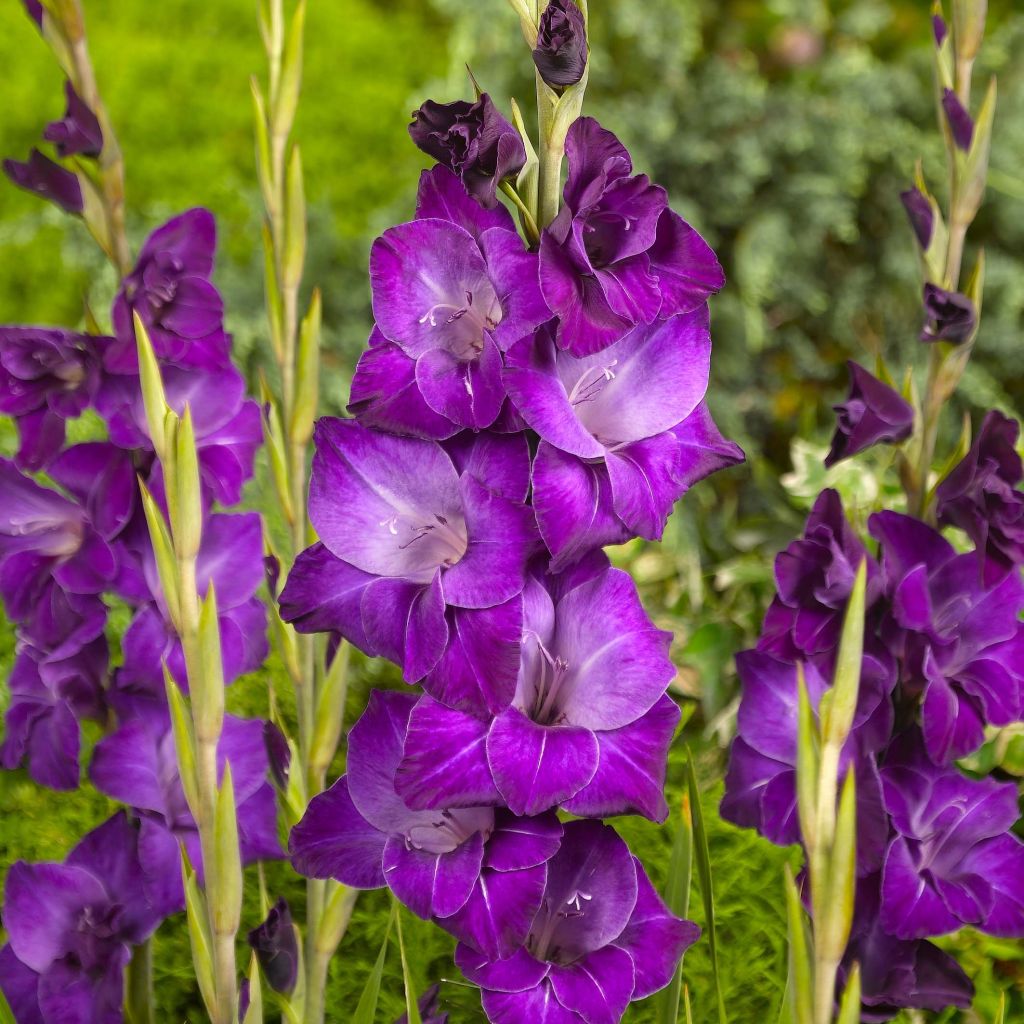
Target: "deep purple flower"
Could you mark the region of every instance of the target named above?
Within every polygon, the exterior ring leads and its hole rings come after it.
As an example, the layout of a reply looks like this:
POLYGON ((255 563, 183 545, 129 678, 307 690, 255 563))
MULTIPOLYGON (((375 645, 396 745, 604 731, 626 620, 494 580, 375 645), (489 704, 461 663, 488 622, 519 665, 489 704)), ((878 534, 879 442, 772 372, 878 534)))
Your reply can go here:
POLYGON ((540 19, 536 48, 533 51, 533 60, 544 81, 551 87, 562 87, 574 85, 583 77, 588 58, 588 48, 584 18, 574 0, 550 0, 540 19))
MULTIPOLYGON (((338 631, 367 654, 385 656, 403 667, 407 681, 419 681, 435 667, 452 639, 447 613, 482 611, 512 602, 523 590, 526 562, 535 545, 535 526, 529 509, 522 504, 528 485, 528 454, 525 437, 480 436, 481 455, 460 470, 439 443, 375 433, 352 421, 324 418, 317 425, 309 506, 311 519, 321 540, 298 558, 281 595, 282 615, 302 632, 338 631)), ((474 615, 462 619, 468 627, 474 615)))
POLYGON ((546 302, 559 319, 557 345, 580 356, 592 355, 619 340, 637 326, 696 309, 724 284, 724 275, 712 250, 694 229, 668 208, 666 192, 643 175, 632 176, 632 162, 624 146, 592 118, 579 118, 568 131, 566 149, 570 173, 564 191, 565 206, 543 234, 540 252, 540 281, 546 302))
POLYGON ((924 285, 924 309, 926 322, 920 336, 920 341, 929 342, 945 341, 951 344, 960 344, 968 341, 975 331, 977 323, 977 313, 975 305, 966 295, 953 291, 949 291, 929 282, 924 285))
POLYGON ((895 833, 886 853, 881 890, 881 924, 888 932, 904 940, 940 935, 968 925, 1002 937, 1024 937, 1024 844, 1010 831, 1019 817, 1016 785, 988 778, 970 779, 952 767, 936 766, 926 753, 920 732, 915 729, 899 738, 887 754, 881 772, 886 807, 895 833))
MULTIPOLYGON (((738 825, 753 828, 772 842, 784 846, 800 841, 796 787, 798 699, 797 667, 756 650, 739 653, 736 662, 744 692, 738 714, 738 735, 733 743, 720 812, 722 817, 738 825)), ((873 758, 863 755, 889 738, 893 720, 890 698, 893 680, 867 660, 852 734, 844 748, 840 768, 856 772, 858 807, 858 868, 861 873, 879 868, 889 829, 882 804, 878 774, 873 758)), ((806 664, 804 671, 809 698, 815 714, 828 684, 812 663, 806 664)))
POLYGON ((143 246, 134 269, 124 280, 113 307, 113 321, 117 342, 108 353, 107 368, 116 373, 137 373, 137 355, 133 313, 138 314, 147 330, 158 358, 185 367, 209 370, 225 367, 229 358, 230 338, 223 329, 223 304, 220 294, 210 280, 216 248, 216 222, 208 210, 196 208, 177 216, 151 234, 143 246))
POLYGON ((937 531, 914 518, 886 510, 870 517, 869 532, 881 543, 883 564, 891 607, 882 624, 882 637, 900 660, 901 687, 907 696, 922 696, 922 727, 928 755, 938 764, 969 755, 983 743, 985 724, 1006 725, 1021 718, 1024 677, 1024 628, 1018 619, 1024 607, 1024 582, 1013 572, 992 586, 985 585, 984 558, 975 552, 959 555, 937 531))
POLYGON ((858 880, 852 932, 838 976, 837 990, 843 989, 854 961, 860 965, 862 993, 861 1020, 867 1024, 879 1024, 897 1015, 902 1008, 924 1009, 938 1012, 952 1005, 966 1010, 973 998, 974 990, 970 981, 954 959, 933 944, 923 940, 904 940, 887 933, 882 926, 880 911, 881 871, 858 880))
POLYGON ((940 525, 960 527, 969 535, 978 550, 999 567, 1007 568, 1024 564, 1024 494, 1020 487, 1024 474, 1021 458, 1015 450, 1020 428, 1016 421, 994 410, 987 414, 969 452, 936 489, 936 514, 940 525))
MULTIPOLYGON (((202 879, 202 854, 197 825, 187 804, 179 775, 173 735, 166 712, 153 712, 148 705, 138 704, 136 718, 126 704, 119 709, 123 724, 96 745, 89 770, 90 778, 100 792, 131 807, 141 819, 140 851, 146 863, 172 863, 171 876, 162 879, 161 902, 173 911, 184 908, 178 847, 183 843, 190 859, 202 879)), ((262 736, 263 723, 257 719, 241 719, 227 714, 217 750, 218 780, 222 777, 226 763, 230 761, 237 811, 242 864, 284 856, 277 837, 276 807, 273 787, 267 779, 268 763, 262 736)))
POLYGON ((922 250, 927 250, 931 242, 934 230, 934 213, 930 200, 918 189, 914 187, 901 193, 900 197, 906 210, 919 244, 922 250))
POLYGON ((953 90, 947 88, 943 90, 942 105, 954 142, 959 149, 965 152, 970 150, 973 138, 975 126, 974 121, 953 90))
MULTIPOLYGON (((449 1013, 441 1011, 439 999, 440 987, 435 983, 425 991, 418 1001, 418 1009, 422 1024, 449 1024, 449 1013)), ((393 1024, 409 1024, 407 1014, 402 1014, 393 1024)))
MULTIPOLYGON (((441 166, 422 179, 418 219, 387 230, 372 246, 370 264, 374 314, 381 336, 394 346, 375 341, 361 359, 362 374, 353 398, 358 407, 375 398, 394 403, 403 386, 414 382, 424 409, 415 428, 402 431, 436 439, 451 436, 458 427, 487 428, 497 419, 505 397, 501 379, 502 351, 550 317, 539 288, 536 254, 527 252, 506 210, 502 218, 482 209, 466 227, 463 207, 469 199, 457 178, 441 166), (447 209, 435 210, 439 196, 445 196, 447 209), (501 220, 501 226, 486 226, 494 220, 501 220)), ((406 417, 414 411, 406 405, 406 417)))
POLYGON ((298 973, 298 947, 296 933, 288 903, 284 898, 279 898, 271 908, 266 919, 256 928, 250 931, 247 937, 249 945, 256 953, 264 976, 271 987, 279 993, 289 994, 294 990, 298 973))
POLYGON ((77 177, 73 172, 67 170, 34 148, 31 152, 27 163, 8 159, 3 162, 3 171, 15 185, 55 204, 70 214, 81 215, 84 205, 81 186, 77 177))
POLYGON ((39 784, 60 790, 75 790, 79 783, 80 720, 89 718, 102 721, 107 715, 103 687, 107 675, 108 647, 104 637, 99 636, 63 657, 54 657, 24 645, 16 659, 8 680, 10 703, 5 716, 5 736, 0 749, 0 767, 10 770, 26 764, 30 776, 39 784))
POLYGON ((414 143, 423 151, 460 177, 467 190, 486 207, 491 208, 498 204, 496 192, 500 182, 517 174, 526 163, 526 151, 517 130, 498 111, 486 93, 475 102, 458 101, 442 105, 428 99, 413 115, 414 119, 409 126, 409 133, 414 143))
POLYGON ((49 124, 44 131, 44 139, 55 144, 59 156, 63 158, 79 155, 94 157, 99 155, 103 147, 103 137, 99 121, 94 113, 77 94, 69 80, 65 85, 65 91, 67 106, 64 118, 49 124))
POLYGON ((767 612, 758 648, 792 662, 834 651, 837 646, 842 620, 860 562, 866 558, 868 567, 867 607, 871 608, 881 592, 880 570, 844 514, 841 498, 836 490, 826 489, 816 499, 801 538, 793 542, 775 558, 775 575, 778 592, 767 612))
POLYGON ((548 876, 539 911, 533 921, 524 947, 503 961, 487 957, 460 943, 456 950, 456 963, 468 978, 481 987, 484 1010, 492 1024, 517 1024, 526 1020, 554 1024, 617 1024, 631 1001, 646 998, 669 983, 684 952, 700 935, 696 924, 673 917, 655 891, 641 865, 611 827, 590 820, 566 823, 562 845, 548 865, 548 876))
POLYGON ((139 834, 122 811, 83 838, 63 863, 14 863, 6 879, 3 921, 9 943, 0 954, 0 986, 13 1004, 19 1024, 65 1021, 122 1024, 123 972, 129 960, 131 947, 146 940, 166 914, 154 903, 152 886, 156 881, 142 865, 139 834))
POLYGON ((666 754, 679 718, 679 709, 664 692, 675 671, 667 655, 671 635, 656 629, 646 616, 631 578, 625 572, 596 565, 574 579, 530 579, 525 590, 522 653, 517 683, 509 706, 492 719, 449 708, 425 696, 412 713, 396 789, 410 806, 420 808, 461 805, 494 787, 514 814, 534 814, 559 806, 574 814, 599 817, 636 811, 659 821, 668 815, 663 793, 666 754))
POLYGON ((834 407, 837 417, 837 428, 832 440, 831 449, 824 461, 827 468, 878 443, 896 444, 909 437, 913 429, 914 411, 910 404, 897 392, 854 362, 849 360, 847 364, 850 375, 850 388, 846 401, 834 407))
POLYGON ((650 327, 642 326, 600 353, 580 357, 558 348, 548 327, 521 341, 509 352, 504 380, 514 407, 541 438, 533 469, 533 500, 541 533, 553 557, 554 572, 595 548, 636 535, 658 539, 674 504, 692 484, 719 469, 742 460, 742 451, 720 435, 703 401, 707 386, 711 347, 706 306, 650 327))
POLYGON ((397 897, 420 917, 437 919, 440 925, 485 954, 496 958, 510 956, 525 939, 544 890, 547 862, 558 848, 562 828, 553 814, 519 819, 492 806, 500 802, 492 782, 482 781, 481 801, 428 810, 411 810, 396 790, 396 773, 402 758, 403 742, 416 698, 409 694, 373 691, 368 707, 349 735, 348 772, 326 792, 314 798, 302 820, 290 835, 292 863, 301 874, 321 878, 331 877, 356 888, 390 887, 397 897))
POLYGON ((18 424, 21 442, 16 461, 20 467, 36 470, 45 467, 60 450, 65 441, 65 421, 79 416, 92 403, 99 387, 103 351, 109 339, 80 334, 58 328, 0 326, 0 413, 14 417, 18 424))

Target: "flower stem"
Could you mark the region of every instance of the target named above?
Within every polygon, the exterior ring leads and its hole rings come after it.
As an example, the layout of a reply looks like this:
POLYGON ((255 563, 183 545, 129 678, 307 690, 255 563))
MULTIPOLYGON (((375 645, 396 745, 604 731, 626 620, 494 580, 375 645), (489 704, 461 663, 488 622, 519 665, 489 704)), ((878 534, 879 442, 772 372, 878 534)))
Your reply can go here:
POLYGON ((134 948, 127 972, 125 998, 126 1019, 132 1024, 155 1024, 153 982, 153 938, 151 937, 134 948))

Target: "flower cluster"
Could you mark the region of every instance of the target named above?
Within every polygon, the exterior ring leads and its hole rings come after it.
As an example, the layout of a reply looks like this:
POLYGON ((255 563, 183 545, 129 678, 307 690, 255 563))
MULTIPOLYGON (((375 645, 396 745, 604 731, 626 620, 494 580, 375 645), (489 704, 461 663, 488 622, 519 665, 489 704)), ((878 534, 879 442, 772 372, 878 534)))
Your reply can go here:
MULTIPOLYGON (((601 548, 637 536, 659 539, 675 501, 695 482, 743 457, 718 431, 704 403, 711 348, 706 300, 722 283, 722 271, 706 243, 668 207, 665 192, 633 172, 626 149, 593 119, 576 120, 567 136, 569 171, 562 212, 531 250, 495 196, 503 178, 517 169, 522 142, 484 94, 476 104, 424 105, 411 129, 414 139, 441 162, 421 177, 415 220, 385 231, 373 246, 370 268, 376 324, 353 379, 349 419, 324 419, 318 424, 308 511, 320 541, 300 556, 281 595, 282 616, 301 631, 338 633, 368 655, 390 658, 424 694, 376 692, 348 737, 347 774, 312 803, 289 842, 299 872, 365 889, 388 885, 399 901, 456 936, 459 967, 480 986, 490 1020, 619 1021, 628 1004, 666 985, 697 928, 670 915, 625 843, 601 818, 633 812, 664 821, 666 756, 680 712, 665 690, 674 673, 667 635, 650 623, 630 576, 612 567, 601 548), (561 822, 558 809, 587 820, 561 822)), ((546 30, 556 51, 573 27, 556 12, 546 30)))
MULTIPOLYGON (((122 857, 115 845, 130 831, 144 872, 164 886, 154 912, 164 916, 183 907, 178 847, 183 843, 198 871, 202 870, 197 831, 180 782, 165 693, 164 668, 186 688, 183 653, 163 595, 140 494, 140 482, 163 508, 164 482, 148 431, 137 360, 133 313, 150 331, 169 403, 180 415, 188 406, 195 424, 205 512, 196 576, 199 593, 215 586, 226 683, 259 666, 267 655, 265 610, 257 593, 263 582, 263 532, 258 514, 214 511, 239 501, 262 437, 260 408, 245 397, 244 379, 232 364, 220 297, 210 280, 216 241, 213 215, 199 208, 178 216, 152 234, 114 301, 112 338, 79 334, 58 328, 0 327, 0 409, 16 418, 21 442, 16 461, 0 460, 4 504, 0 512, 0 596, 17 629, 17 650, 0 764, 9 770, 24 765, 37 783, 72 790, 80 783, 80 721, 94 719, 107 733, 94 750, 89 774, 97 788, 131 808, 132 823, 109 824, 82 843, 96 857, 122 857), (108 598, 131 606, 133 616, 121 642, 122 662, 111 670, 106 629, 108 598), (67 445, 64 425, 89 409, 106 424, 107 439, 67 445), (45 470, 45 487, 23 471, 45 470)), ((107 1005, 124 960, 118 950, 144 938, 145 929, 101 860, 96 879, 78 877, 54 890, 64 894, 54 928, 79 914, 98 929, 95 943, 83 931, 83 951, 41 938, 36 946, 19 941, 13 922, 22 911, 9 892, 5 920, 11 939, 0 982, 20 1000, 25 972, 37 974, 39 1007, 47 1020, 52 960, 62 964, 55 983, 60 989, 77 970, 90 984, 74 988, 74 998, 95 998, 96 1016, 71 1012, 60 1019, 119 1019, 107 1005)), ((219 747, 220 770, 232 761, 243 859, 281 857, 262 723, 228 718, 219 747)), ((51 866, 23 866, 26 878, 51 866)), ((60 145, 76 134, 66 124, 60 145)))
POLYGON ((1012 543, 1022 496, 1020 461, 1013 449, 1017 425, 993 412, 967 455, 940 486, 939 521, 965 528, 977 548, 960 554, 941 533, 917 518, 891 511, 876 512, 868 521, 868 531, 881 550, 876 560, 848 521, 836 491, 821 493, 802 536, 776 558, 777 594, 767 614, 758 647, 737 657, 743 694, 722 809, 723 816, 782 845, 800 841, 796 810, 798 664, 803 665, 809 698, 816 712, 834 670, 841 620, 859 562, 867 561, 867 617, 859 701, 852 730, 841 757, 841 771, 855 771, 858 797, 858 884, 854 924, 845 964, 861 963, 865 1020, 886 1020, 901 1007, 936 1009, 969 1005, 972 987, 955 961, 926 940, 969 925, 997 936, 1024 936, 1024 844, 1010 831, 1018 816, 1016 786, 967 776, 954 763, 982 746, 989 726, 1004 726, 1024 719, 1024 588, 1019 551, 1012 543))

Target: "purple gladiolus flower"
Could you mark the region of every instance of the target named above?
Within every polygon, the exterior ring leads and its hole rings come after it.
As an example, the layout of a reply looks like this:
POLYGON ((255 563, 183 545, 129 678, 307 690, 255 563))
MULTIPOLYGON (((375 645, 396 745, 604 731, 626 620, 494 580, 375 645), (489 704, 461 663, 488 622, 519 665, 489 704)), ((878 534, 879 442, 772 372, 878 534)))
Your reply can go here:
POLYGON ((697 939, 700 930, 691 922, 674 917, 663 904, 638 861, 610 826, 586 820, 566 823, 562 845, 550 862, 541 905, 532 923, 524 948, 499 961, 459 944, 455 960, 465 975, 481 987, 483 1008, 492 1024, 517 1024, 525 1020, 553 1024, 617 1024, 631 1001, 645 998, 668 984, 684 951, 697 939))
POLYGON ((157 357, 184 367, 212 370, 226 367, 229 357, 230 339, 223 329, 223 303, 220 295, 210 280, 216 248, 216 225, 213 215, 205 209, 196 208, 177 216, 151 234, 143 246, 134 269, 125 279, 113 306, 113 321, 118 343, 111 348, 106 361, 108 369, 115 373, 137 373, 137 354, 133 314, 138 314, 147 330, 157 357))
POLYGON ((65 421, 77 417, 93 402, 100 385, 103 351, 109 339, 80 334, 58 328, 0 326, 0 413, 14 417, 18 424, 21 443, 16 460, 19 466, 34 470, 45 467, 59 452, 65 442, 65 421))
POLYGON ((882 545, 883 564, 891 606, 881 626, 883 639, 900 660, 901 686, 909 696, 922 695, 922 727, 927 753, 938 765, 967 755, 982 745, 985 724, 1006 725, 1021 718, 1024 677, 1024 628, 1018 619, 1024 607, 1024 584, 1017 574, 1009 574, 992 586, 986 586, 984 559, 976 552, 960 556, 938 532, 914 518, 886 510, 870 517, 868 530, 882 545))
POLYGON ((8 159, 3 162, 3 171, 15 185, 55 204, 70 214, 81 215, 84 205, 81 186, 76 175, 62 167, 36 149, 32 149, 27 163, 8 159))
POLYGON ((270 910, 266 919, 259 926, 248 933, 248 943, 255 952, 266 980, 274 990, 280 993, 289 994, 294 990, 298 973, 298 944, 289 906, 285 898, 279 898, 270 910))
POLYGON ((896 444, 906 439, 912 432, 914 415, 913 408, 899 393, 852 361, 847 362, 850 375, 850 389, 846 401, 834 407, 837 417, 837 428, 832 440, 831 449, 824 461, 828 467, 879 443, 896 444))
POLYGON ((679 709, 664 692, 675 671, 667 655, 671 635, 656 629, 646 616, 629 574, 597 565, 574 579, 530 580, 525 590, 522 650, 518 679, 508 707, 492 719, 449 708, 426 696, 412 713, 396 789, 411 807, 423 808, 462 805, 495 789, 513 814, 534 814, 559 806, 574 814, 599 817, 636 811, 659 821, 668 815, 663 793, 666 754, 679 718, 679 709))
POLYGON ((881 923, 887 932, 905 940, 940 935, 968 925, 1002 937, 1024 937, 1024 844, 1010 831, 1018 817, 1016 785, 966 777, 953 768, 936 766, 925 752, 921 734, 915 729, 897 740, 886 756, 881 773, 886 806, 895 832, 886 853, 881 889, 881 923))
POLYGON ((902 940, 886 932, 882 926, 880 911, 881 871, 858 880, 853 926, 845 955, 839 971, 837 991, 843 989, 855 961, 861 966, 862 1004, 861 1020, 867 1024, 879 1024, 892 1018, 903 1008, 923 1009, 938 1012, 950 1006, 967 1008, 974 997, 973 985, 955 960, 932 943, 922 940, 902 940))
POLYGON ((558 317, 557 344, 579 356, 592 355, 624 337, 636 326, 697 309, 724 284, 723 271, 708 244, 668 206, 665 190, 650 183, 645 175, 632 176, 632 163, 628 153, 616 137, 591 118, 579 118, 569 129, 566 146, 570 174, 564 190, 565 206, 543 234, 540 252, 540 281, 547 304, 558 317))
POLYGON ((327 418, 317 424, 309 510, 321 542, 300 555, 281 595, 282 615, 302 632, 337 631, 370 655, 382 655, 402 666, 408 682, 419 681, 435 667, 452 640, 450 617, 508 604, 518 597, 524 585, 526 562, 537 542, 531 511, 523 504, 529 482, 526 438, 480 437, 476 456, 459 468, 439 443, 374 433, 354 422, 327 418))
MULTIPOLYGON (((435 983, 425 991, 418 1001, 418 1009, 422 1024, 449 1024, 449 1013, 441 1011, 439 999, 440 987, 435 983)), ((393 1024, 409 1024, 407 1013, 401 1015, 393 1024)))
POLYGON ((541 438, 533 469, 533 500, 541 533, 553 557, 552 569, 558 571, 594 548, 638 535, 657 540, 673 505, 691 485, 712 472, 743 460, 740 448, 721 437, 703 401, 707 386, 711 346, 706 306, 649 327, 642 326, 597 354, 579 357, 558 348, 548 327, 517 343, 509 353, 504 378, 513 405, 541 438))
POLYGON ((936 512, 940 526, 958 526, 967 533, 981 552, 996 565, 1007 568, 1024 564, 1024 494, 1020 487, 1024 474, 1021 458, 1015 450, 1020 428, 1017 422, 994 410, 986 415, 980 431, 968 453, 936 490, 936 512))
POLYGON ((805 526, 803 537, 793 542, 776 557, 775 574, 778 592, 767 612, 758 648, 791 662, 834 651, 837 646, 843 617, 860 561, 866 558, 868 567, 867 608, 871 608, 879 597, 882 587, 879 568, 846 518, 838 492, 827 488, 816 500, 805 526))
POLYGON ((410 810, 395 788, 409 718, 417 701, 413 695, 374 690, 366 710, 349 735, 348 772, 326 792, 314 798, 300 824, 290 833, 292 863, 301 874, 321 878, 332 877, 358 889, 389 886, 398 898, 420 917, 433 918, 464 942, 492 958, 508 957, 524 942, 544 891, 547 863, 561 841, 561 827, 553 814, 519 819, 492 806, 500 801, 491 781, 479 778, 479 799, 432 810, 410 810))
POLYGON ((583 77, 588 58, 588 48, 584 18, 574 0, 551 0, 541 15, 536 47, 533 51, 533 60, 544 81, 551 87, 562 87, 574 85, 583 77))
POLYGON ((130 958, 131 947, 146 940, 166 914, 154 900, 153 885, 159 882, 144 868, 139 834, 122 811, 83 838, 62 864, 18 862, 11 867, 6 880, 3 920, 9 943, 0 954, 0 985, 15 1009, 19 1024, 42 1024, 49 1021, 88 1021, 97 1024, 121 1024, 123 1000, 123 971, 130 958))
POLYGON ((99 121, 93 112, 78 95, 70 82, 66 82, 65 91, 67 106, 64 118, 49 124, 44 131, 44 139, 55 144, 59 156, 65 158, 76 155, 95 157, 99 155, 103 147, 103 138, 99 121))
POLYGON ((926 322, 920 336, 920 341, 929 342, 945 341, 951 344, 961 344, 969 340, 977 327, 977 311, 974 302, 961 293, 945 290, 934 284, 928 282, 924 287, 924 309, 926 322))
POLYGON ((922 250, 927 250, 931 242, 934 230, 934 213, 931 203, 925 195, 915 187, 901 193, 900 197, 906 210, 919 244, 922 250))
POLYGON ((953 90, 947 88, 943 90, 942 105, 954 142, 959 149, 965 152, 970 150, 973 138, 975 127, 974 121, 953 90))
POLYGON ((518 174, 526 162, 525 148, 517 130, 500 114, 488 95, 484 92, 476 102, 460 101, 444 104, 428 100, 413 114, 414 120, 409 126, 409 133, 416 146, 460 177, 469 193, 487 208, 494 208, 498 203, 496 192, 500 182, 518 174))
MULTIPOLYGON (((173 735, 166 712, 154 712, 147 704, 122 705, 119 709, 122 725, 96 745, 88 774, 98 790, 131 807, 141 820, 140 849, 146 864, 170 864, 171 871, 161 877, 160 904, 169 913, 184 908, 178 845, 183 844, 201 880, 204 872, 198 829, 187 803, 179 775, 173 735)), ((273 787, 267 779, 268 763, 262 736, 263 723, 257 719, 240 719, 227 714, 217 750, 218 780, 222 777, 226 763, 230 762, 235 793, 242 864, 284 856, 277 838, 277 820, 273 787)))
MULTIPOLYGON (((486 428, 497 419, 505 397, 501 379, 502 351, 550 317, 539 288, 536 255, 526 251, 510 217, 492 218, 483 210, 465 227, 462 215, 433 209, 438 195, 451 196, 448 205, 456 211, 467 197, 457 178, 441 166, 422 179, 419 219, 387 230, 372 246, 370 262, 374 315, 382 337, 398 346, 409 362, 378 342, 363 356, 363 374, 387 375, 382 386, 393 395, 401 386, 398 380, 413 380, 430 413, 415 434, 437 438, 451 436, 457 427, 486 428), (438 431, 432 423, 438 416, 456 426, 438 431), (502 219, 501 227, 486 227, 490 219, 502 219)), ((354 400, 364 401, 362 386, 354 400)))

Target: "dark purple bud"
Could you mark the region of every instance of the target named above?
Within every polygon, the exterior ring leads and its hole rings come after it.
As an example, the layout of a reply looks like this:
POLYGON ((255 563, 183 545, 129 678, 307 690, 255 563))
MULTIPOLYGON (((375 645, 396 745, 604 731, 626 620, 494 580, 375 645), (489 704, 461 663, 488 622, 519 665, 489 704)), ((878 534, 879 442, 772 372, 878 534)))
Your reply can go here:
POLYGON ((298 966, 298 953, 296 937, 289 906, 285 899, 280 898, 269 912, 266 921, 248 933, 248 943, 255 952, 267 981, 275 991, 286 994, 291 993, 296 985, 298 966))
POLYGON ((974 121, 953 91, 946 88, 943 93, 942 103, 954 142, 958 148, 965 152, 970 149, 974 132, 974 121))
POLYGON ((248 978, 243 978, 240 985, 239 992, 238 1020, 243 1023, 249 1008, 251 999, 250 983, 248 978))
POLYGON ((41 29, 43 18, 43 8, 39 0, 23 0, 23 4, 27 13, 41 29))
POLYGON ((8 160, 3 161, 3 171, 14 184, 42 198, 50 200, 70 214, 81 215, 84 206, 81 186, 75 174, 65 169, 44 155, 38 149, 33 149, 27 162, 8 160))
POLYGON ((850 374, 850 389, 846 401, 834 407, 837 414, 837 427, 824 465, 829 467, 878 443, 900 443, 912 433, 914 415, 912 407, 900 394, 854 362, 850 360, 847 364, 850 374))
MULTIPOLYGON (((424 992, 418 1001, 418 1007, 422 1024, 448 1024, 449 1016, 448 1012, 441 1012, 439 1001, 439 985, 434 984, 424 992)), ((393 1024, 408 1024, 408 1014, 402 1014, 393 1024)))
POLYGON ((934 284, 928 282, 924 288, 924 307, 926 322, 919 339, 925 342, 947 341, 952 344, 961 344, 968 340, 976 329, 977 317, 975 305, 968 297, 959 292, 945 290, 934 284))
POLYGON ((940 13, 932 15, 932 23, 935 42, 937 47, 941 47, 948 33, 948 28, 945 20, 940 13))
POLYGON ((533 52, 534 62, 542 78, 550 87, 561 87, 573 85, 580 81, 584 73, 588 57, 588 46, 583 15, 573 0, 551 0, 540 19, 537 44, 533 52))
POLYGON ((286 789, 288 782, 291 753, 287 740, 279 727, 270 720, 264 722, 263 735, 271 775, 276 785, 281 789, 286 789))
POLYGON ((264 557, 264 574, 268 588, 272 596, 277 598, 281 566, 279 560, 275 555, 269 554, 264 557))
POLYGON ((413 114, 414 120, 409 127, 410 136, 419 148, 458 175, 469 192, 487 208, 497 204, 496 191, 501 181, 518 173, 526 163, 526 153, 518 132, 497 110, 486 93, 477 102, 458 101, 447 104, 439 104, 429 100, 413 114))
POLYGON ((920 246, 922 250, 926 250, 930 244, 934 229, 934 214, 931 204, 925 195, 915 187, 901 193, 901 198, 920 246))
POLYGON ((71 83, 67 81, 65 88, 67 106, 64 119, 49 123, 44 132, 44 138, 55 145, 59 155, 64 158, 78 154, 94 157, 98 156, 103 146, 103 137, 99 122, 95 114, 76 93, 71 83))

